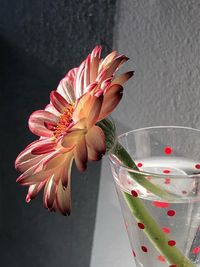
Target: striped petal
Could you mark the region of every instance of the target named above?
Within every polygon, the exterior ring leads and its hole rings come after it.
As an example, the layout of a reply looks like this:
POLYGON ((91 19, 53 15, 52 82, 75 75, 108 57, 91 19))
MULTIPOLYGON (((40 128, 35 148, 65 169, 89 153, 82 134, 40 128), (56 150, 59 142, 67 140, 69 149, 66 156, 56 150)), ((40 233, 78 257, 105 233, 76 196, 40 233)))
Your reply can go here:
POLYGON ((51 209, 53 206, 54 201, 56 196, 57 186, 54 180, 54 175, 52 175, 49 179, 45 186, 43 197, 43 201, 44 205, 46 208, 51 210, 51 209))
POLYGON ((91 54, 90 69, 90 83, 93 83, 95 80, 98 74, 98 69, 100 61, 101 49, 101 47, 100 46, 96 46, 93 50, 91 54))
POLYGON ((29 169, 17 178, 17 182, 22 185, 32 185, 41 182, 46 181, 52 174, 52 170, 46 171, 40 171, 34 174, 35 166, 29 169))
POLYGON ((31 168, 33 166, 35 166, 39 164, 41 160, 42 161, 43 160, 45 156, 43 155, 35 155, 35 157, 33 157, 16 165, 15 164, 15 168, 21 172, 24 172, 31 168))
POLYGON ((99 117, 99 121, 106 117, 111 113, 121 100, 122 96, 123 87, 121 85, 115 84, 108 88, 104 95, 104 99, 101 110, 99 117))
POLYGON ((48 104, 45 108, 44 110, 48 111, 48 112, 52 113, 57 116, 60 116, 61 115, 60 112, 58 112, 52 104, 48 104))
POLYGON ((49 143, 38 145, 37 147, 33 148, 31 152, 33 153, 31 154, 38 155, 49 153, 55 151, 56 147, 56 143, 54 142, 49 142, 49 143))
POLYGON ((63 186, 60 180, 59 182, 56 195, 56 201, 57 207, 60 211, 62 214, 66 216, 67 214, 70 215, 71 211, 71 196, 70 183, 70 179, 69 179, 67 188, 63 187, 63 186))
POLYGON ((83 95, 86 91, 87 86, 90 84, 90 54, 86 59, 85 63, 84 74, 84 86, 83 95))
POLYGON ((67 153, 65 160, 65 164, 64 162, 63 166, 60 176, 61 176, 60 180, 61 180, 63 186, 66 187, 68 186, 68 182, 70 178, 71 170, 73 159, 73 153, 67 153))
POLYGON ((106 68, 111 64, 112 64, 112 62, 117 55, 117 52, 115 51, 113 51, 104 58, 99 67, 99 72, 106 68))
POLYGON ((65 111, 67 106, 68 106, 68 102, 56 91, 52 91, 50 95, 50 98, 51 102, 55 108, 57 110, 61 113, 65 113, 63 112, 65 111))
POLYGON ((27 203, 29 202, 36 197, 39 192, 44 186, 46 182, 47 181, 45 181, 35 184, 29 186, 28 192, 26 197, 26 201, 27 203))
POLYGON ((39 110, 32 113, 29 119, 29 128, 31 131, 33 133, 39 136, 48 137, 52 137, 53 135, 53 131, 50 131, 45 125, 45 123, 51 123, 56 125, 58 122, 58 117, 51 113, 47 111, 43 110, 39 110))
POLYGON ((119 84, 122 85, 127 81, 134 75, 134 71, 130 71, 125 73, 124 73, 115 78, 112 82, 111 85, 115 84, 119 84))
POLYGON ((57 88, 57 92, 61 94, 66 100, 69 103, 74 103, 76 99, 75 92, 75 79, 77 72, 78 68, 74 68, 70 70, 66 75, 60 82, 57 88))
POLYGON ((122 55, 117 57, 116 57, 110 65, 106 70, 106 77, 104 78, 108 78, 114 74, 118 68, 121 63, 126 61, 129 59, 126 56, 122 55))
POLYGON ((85 61, 83 61, 79 67, 77 73, 75 81, 75 95, 76 99, 80 98, 83 94, 84 86, 84 73, 85 65, 85 61))
POLYGON ((26 170, 40 162, 47 155, 41 155, 33 154, 33 150, 39 147, 44 146, 50 143, 53 147, 53 143, 55 146, 55 143, 48 138, 43 138, 45 139, 40 139, 35 141, 30 144, 20 153, 16 159, 15 164, 15 168, 22 172, 26 171, 26 170))

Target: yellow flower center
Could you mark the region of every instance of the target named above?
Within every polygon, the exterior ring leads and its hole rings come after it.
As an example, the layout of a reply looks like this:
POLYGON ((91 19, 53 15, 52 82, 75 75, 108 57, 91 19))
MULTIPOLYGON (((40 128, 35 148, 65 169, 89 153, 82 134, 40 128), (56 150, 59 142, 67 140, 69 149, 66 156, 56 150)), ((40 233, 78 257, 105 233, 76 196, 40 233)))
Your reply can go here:
POLYGON ((54 130, 54 136, 57 138, 63 135, 66 131, 70 124, 73 122, 72 117, 74 109, 74 105, 70 104, 68 106, 62 115, 61 115, 58 123, 54 130))

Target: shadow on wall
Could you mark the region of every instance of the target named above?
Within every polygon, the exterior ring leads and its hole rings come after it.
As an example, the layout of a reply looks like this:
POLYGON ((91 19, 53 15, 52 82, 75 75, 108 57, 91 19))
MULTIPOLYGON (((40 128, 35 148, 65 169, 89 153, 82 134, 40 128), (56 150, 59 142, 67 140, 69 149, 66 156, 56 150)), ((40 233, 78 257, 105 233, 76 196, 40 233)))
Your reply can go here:
POLYGON ((66 262, 71 266, 89 266, 96 210, 100 170, 101 162, 87 166, 89 171, 82 175, 73 170, 72 177, 73 213, 69 218, 61 216, 60 214, 48 213, 42 206, 42 194, 30 204, 26 204, 24 200, 27 189, 20 186, 15 183, 18 174, 14 169, 14 161, 17 154, 30 142, 36 139, 29 131, 27 125, 27 121, 31 112, 37 109, 44 107, 49 100, 49 88, 54 88, 57 84, 60 78, 58 73, 52 68, 46 66, 42 63, 30 57, 9 44, 1 38, 0 46, 1 60, 1 76, 0 80, 1 88, 1 97, 2 101, 1 106, 3 116, 1 122, 3 131, 1 131, 1 151, 3 151, 1 158, 0 203, 1 216, 0 217, 0 247, 1 253, 0 266, 34 266, 40 267, 51 266, 66 266, 66 262))
POLYGON ((56 88, 59 81, 70 68, 79 65, 81 61, 92 48, 98 43, 103 45, 105 53, 109 52, 112 46, 112 39, 116 0, 102 0, 101 4, 90 1, 69 0, 49 1, 44 0, 28 2, 24 0, 12 1, 0 0, 1 5, 0 14, 0 56, 1 112, 2 116, 1 123, 1 151, 0 202, 0 255, 0 266, 5 267, 21 267, 25 266, 34 267, 70 267, 89 266, 96 212, 101 163, 100 162, 89 164, 87 172, 81 175, 74 169, 72 173, 72 191, 73 211, 70 217, 64 217, 59 214, 48 213, 42 206, 42 194, 35 200, 29 204, 24 203, 27 189, 20 186, 15 183, 18 174, 14 169, 14 161, 18 153, 36 138, 28 130, 27 123, 29 115, 35 110, 44 108, 49 101, 49 92, 56 88))
MULTIPOLYGON (((34 110, 43 108, 49 100, 49 92, 55 88, 62 76, 61 72, 61 68, 55 68, 53 64, 46 64, 37 57, 26 52, 23 48, 19 48, 19 43, 15 45, 16 41, 9 37, 5 39, 1 36, 0 41, 1 75, 0 79, 1 89, 1 106, 2 112, 1 127, 1 151, 3 151, 1 158, 0 200, 0 248, 1 252, 0 265, 9 267, 13 266, 18 267, 28 266, 33 267, 53 267, 57 266, 61 267, 68 266, 72 267, 85 266, 89 266, 93 235, 101 165, 100 162, 89 164, 87 172, 81 175, 74 169, 72 173, 72 185, 73 207, 72 215, 68 218, 64 217, 59 214, 51 214, 44 210, 42 206, 42 193, 36 200, 29 204, 25 204, 24 200, 27 189, 16 184, 15 181, 17 174, 13 166, 17 154, 29 143, 36 138, 28 130, 27 123, 28 117, 34 110)), ((111 33, 109 31, 109 42, 108 47, 112 46, 111 33)), ((90 43, 87 47, 93 47, 96 43, 90 43)), ((102 38, 96 34, 97 42, 102 38)), ((81 58, 75 62, 78 64, 81 58)), ((81 48, 77 44, 77 49, 81 48)))

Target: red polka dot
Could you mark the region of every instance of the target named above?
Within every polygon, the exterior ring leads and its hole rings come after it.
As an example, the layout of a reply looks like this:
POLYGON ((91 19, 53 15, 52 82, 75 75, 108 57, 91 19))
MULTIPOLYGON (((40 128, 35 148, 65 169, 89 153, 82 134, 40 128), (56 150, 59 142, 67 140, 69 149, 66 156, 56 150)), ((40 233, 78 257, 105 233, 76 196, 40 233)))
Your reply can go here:
POLYGON ((162 173, 169 174, 170 172, 170 170, 166 169, 162 171, 164 172, 162 173))
POLYGON ((187 194, 187 191, 183 190, 182 193, 183 194, 187 194))
POLYGON ((165 208, 169 207, 169 203, 165 202, 153 201, 153 205, 157 207, 158 208, 165 208))
POLYGON ((165 262, 165 260, 164 256, 160 255, 157 257, 158 261, 163 262, 165 262))
POLYGON ((138 167, 142 167, 143 165, 140 161, 137 165, 138 167))
POLYGON ((177 267, 177 265, 171 265, 168 267, 177 267))
POLYGON ((138 227, 141 229, 144 229, 145 227, 143 223, 138 223, 138 227))
POLYGON ((169 210, 167 213, 168 216, 173 216, 177 213, 173 210, 169 210))
POLYGON ((142 251, 146 253, 147 251, 148 253, 148 250, 145 246, 141 246, 142 251))
POLYGON ((171 232, 169 228, 165 227, 162 228, 162 229, 164 233, 169 234, 171 232))
POLYGON ((164 183, 166 184, 170 184, 171 183, 171 179, 170 178, 166 178, 164 183))
POLYGON ((148 176, 147 179, 150 180, 153 178, 150 176, 148 176))
POLYGON ((176 245, 176 241, 172 240, 169 240, 168 243, 169 246, 175 246, 176 245))
POLYGON ((195 247, 193 250, 193 254, 198 254, 200 251, 200 247, 195 247))
POLYGON ((136 256, 136 254, 134 250, 132 250, 132 253, 135 258, 136 256))
POLYGON ((200 169, 200 164, 197 164, 196 163, 195 168, 200 169))
POLYGON ((132 190, 131 193, 133 197, 138 197, 138 193, 134 190, 132 190))
POLYGON ((165 147, 164 151, 166 155, 167 154, 171 154, 172 152, 172 148, 170 147, 165 147))

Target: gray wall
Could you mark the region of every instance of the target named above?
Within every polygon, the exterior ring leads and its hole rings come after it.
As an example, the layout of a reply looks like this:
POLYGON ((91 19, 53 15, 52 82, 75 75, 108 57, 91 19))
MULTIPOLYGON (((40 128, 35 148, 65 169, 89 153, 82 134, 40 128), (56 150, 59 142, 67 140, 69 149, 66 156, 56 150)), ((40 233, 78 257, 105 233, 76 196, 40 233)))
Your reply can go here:
POLYGON ((49 214, 41 206, 41 196, 30 205, 24 203, 26 189, 14 184, 17 174, 13 167, 15 156, 34 138, 27 129, 27 118, 33 110, 43 107, 48 100, 48 95, 68 69, 80 63, 83 57, 98 43, 102 44, 105 52, 111 51, 112 47, 132 58, 125 67, 136 71, 134 79, 127 83, 123 100, 114 114, 119 132, 145 126, 167 124, 185 125, 200 128, 199 115, 200 73, 199 52, 200 24, 199 20, 200 4, 198 0, 159 0, 117 0, 117 7, 115 0, 82 0, 56 0, 52 1, 46 0, 35 1, 31 0, 0 0, 0 53, 1 115, 1 150, 0 209, 0 266, 61 267, 88 267, 128 267, 133 266, 132 258, 113 184, 110 169, 106 159, 101 163, 89 165, 89 171, 82 176, 74 171, 73 178, 73 214, 69 219, 56 214, 49 214), (96 220, 95 231, 93 235, 95 216, 96 220), (101 180, 99 185, 100 171, 101 180), (99 186, 99 197, 97 202, 99 186))
MULTIPOLYGON (((122 101, 113 116, 115 118, 119 132, 123 132, 127 130, 142 127, 156 125, 182 125, 200 128, 200 23, 199 19, 200 13, 200 2, 189 0, 117 0, 116 23, 115 22, 113 47, 131 58, 126 68, 135 70, 135 77, 127 84, 122 101)), ((91 267, 127 267, 134 266, 123 223, 117 203, 117 199, 111 179, 110 169, 105 159, 102 168, 100 190, 92 256, 91 267)))

